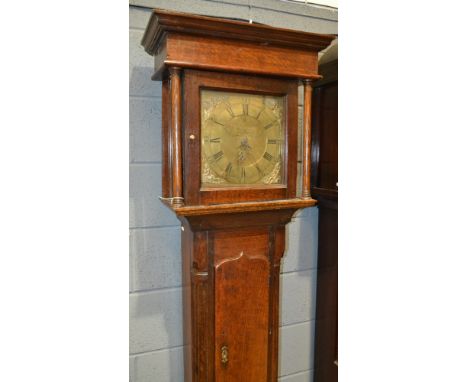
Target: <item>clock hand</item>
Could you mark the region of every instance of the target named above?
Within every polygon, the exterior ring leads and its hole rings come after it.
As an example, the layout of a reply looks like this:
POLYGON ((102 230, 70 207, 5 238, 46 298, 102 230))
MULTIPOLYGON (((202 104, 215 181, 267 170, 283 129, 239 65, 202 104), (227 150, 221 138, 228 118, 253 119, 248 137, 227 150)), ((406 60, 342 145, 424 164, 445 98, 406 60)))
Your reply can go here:
POLYGON ((239 161, 244 161, 252 148, 251 147, 248 143, 248 139, 249 138, 245 137, 241 139, 240 146, 238 147, 239 151, 239 161))
POLYGON ((211 116, 211 117, 206 120, 209 121, 210 121, 222 127, 224 131, 227 135, 235 137, 236 136, 241 135, 236 131, 239 129, 229 126, 228 122, 224 123, 220 122, 217 120, 216 120, 214 116, 211 116))

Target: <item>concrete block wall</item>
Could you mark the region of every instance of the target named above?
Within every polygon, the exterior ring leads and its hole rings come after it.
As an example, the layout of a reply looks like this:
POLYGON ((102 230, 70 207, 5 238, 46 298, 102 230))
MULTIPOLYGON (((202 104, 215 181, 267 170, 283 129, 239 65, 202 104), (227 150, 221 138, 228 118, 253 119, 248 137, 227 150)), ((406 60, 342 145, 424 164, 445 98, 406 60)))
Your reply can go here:
MULTIPOLYGON (((161 194, 161 84, 150 80, 153 62, 139 45, 150 14, 150 9, 155 7, 215 16, 244 18, 273 25, 321 33, 337 33, 337 10, 277 0, 136 0, 130 2, 129 38, 130 76, 130 265, 130 382, 183 382, 183 352, 180 241, 180 224, 171 212, 161 204, 157 197, 161 194)), ((287 382, 312 381, 317 249, 317 208, 310 208, 299 213, 287 227, 286 251, 282 266, 280 305, 280 381, 287 382)))

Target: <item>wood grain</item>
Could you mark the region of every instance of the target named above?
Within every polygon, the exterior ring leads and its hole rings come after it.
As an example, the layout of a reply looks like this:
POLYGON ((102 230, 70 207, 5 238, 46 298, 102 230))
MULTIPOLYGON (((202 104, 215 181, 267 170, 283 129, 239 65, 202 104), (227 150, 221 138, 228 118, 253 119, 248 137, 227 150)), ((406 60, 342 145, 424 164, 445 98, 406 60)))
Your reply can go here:
POLYGON ((172 153, 172 197, 174 206, 181 206, 184 204, 183 197, 182 172, 182 115, 181 76, 181 68, 172 67, 170 68, 171 88, 171 144, 170 152, 172 153))
POLYGON ((311 166, 311 137, 312 125, 311 127, 312 119, 312 81, 308 80, 304 80, 304 101, 303 138, 303 174, 302 197, 306 199, 310 197, 310 188, 311 166))
POLYGON ((278 378, 278 359, 279 337, 279 306, 278 302, 280 298, 279 292, 280 288, 280 271, 281 259, 283 255, 285 247, 285 226, 280 224, 273 226, 270 231, 270 286, 269 284, 270 292, 270 313, 269 317, 270 321, 269 325, 270 331, 270 342, 268 358, 268 382, 277 382, 278 378))
POLYGON ((224 214, 256 212, 297 209, 310 207, 316 205, 317 201, 313 199, 303 200, 305 199, 294 198, 296 199, 289 199, 273 201, 247 202, 216 204, 218 205, 203 205, 179 207, 175 207, 166 202, 166 206, 172 209, 179 216, 200 216, 218 214, 224 214))
POLYGON ((317 67, 317 52, 308 50, 291 50, 291 48, 280 46, 273 46, 234 40, 225 40, 214 37, 208 37, 201 39, 197 36, 174 33, 167 36, 167 51, 162 53, 167 55, 161 63, 167 66, 176 66, 186 68, 209 70, 221 70, 230 72, 247 73, 285 77, 320 78, 312 69, 317 67))
POLYGON ((152 78, 157 81, 166 77, 168 68, 172 66, 195 69, 285 77, 317 79, 321 78, 317 73, 317 62, 318 52, 326 47, 336 37, 331 35, 322 35, 272 27, 264 25, 185 14, 155 10, 150 19, 142 41, 146 51, 155 57, 155 72, 152 78))
POLYGON ((161 125, 162 161, 162 196, 165 198, 172 198, 172 163, 171 158, 172 154, 171 150, 172 142, 170 125, 171 123, 171 107, 170 84, 170 80, 164 80, 162 83, 162 121, 161 125))
POLYGON ((198 216, 194 215, 182 217, 182 252, 184 276, 184 341, 187 345, 185 360, 186 381, 197 382, 235 382, 241 380, 253 382, 263 381, 276 382, 278 377, 279 285, 280 262, 285 250, 285 227, 297 209, 283 209, 283 210, 198 216), (227 345, 229 361, 225 365, 221 361, 221 348, 227 345))
POLYGON ((269 235, 266 228, 257 231, 243 230, 231 232, 217 232, 214 236, 215 305, 215 362, 217 381, 230 382, 238 382, 239 375, 243 381, 253 382, 265 381, 267 377, 267 362, 269 329, 268 325, 269 311, 269 235), (221 350, 224 345, 228 350, 228 363, 221 363, 221 350))

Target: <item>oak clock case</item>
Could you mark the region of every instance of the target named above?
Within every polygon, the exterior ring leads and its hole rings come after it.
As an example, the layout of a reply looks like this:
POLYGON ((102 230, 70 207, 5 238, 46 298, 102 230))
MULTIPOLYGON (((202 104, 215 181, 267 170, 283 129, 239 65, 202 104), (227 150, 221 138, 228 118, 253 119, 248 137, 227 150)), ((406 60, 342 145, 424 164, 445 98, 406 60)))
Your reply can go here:
POLYGON ((176 214, 182 224, 181 243, 184 321, 184 382, 277 382, 278 376, 279 286, 280 266, 285 247, 285 226, 298 209, 315 205, 316 201, 310 197, 310 162, 312 81, 321 77, 317 73, 317 52, 327 46, 334 37, 282 29, 230 20, 155 10, 150 18, 142 43, 148 53, 154 56, 155 72, 152 80, 162 80, 162 202, 176 214), (302 188, 297 190, 298 82, 304 83, 304 119, 302 157, 302 188))

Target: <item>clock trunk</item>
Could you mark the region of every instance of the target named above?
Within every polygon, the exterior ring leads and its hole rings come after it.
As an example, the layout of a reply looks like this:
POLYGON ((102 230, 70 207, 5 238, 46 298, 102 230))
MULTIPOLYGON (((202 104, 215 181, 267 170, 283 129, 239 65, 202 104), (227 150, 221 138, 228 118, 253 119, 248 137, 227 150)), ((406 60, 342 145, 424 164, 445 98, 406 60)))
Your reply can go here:
POLYGON ((296 209, 285 210, 244 213, 225 215, 216 214, 202 218, 195 216, 183 218, 182 244, 185 318, 184 335, 186 345, 185 364, 186 381, 201 382, 238 382, 241 376, 244 382, 277 381, 278 307, 280 262, 284 252, 285 240, 285 226, 296 209))

